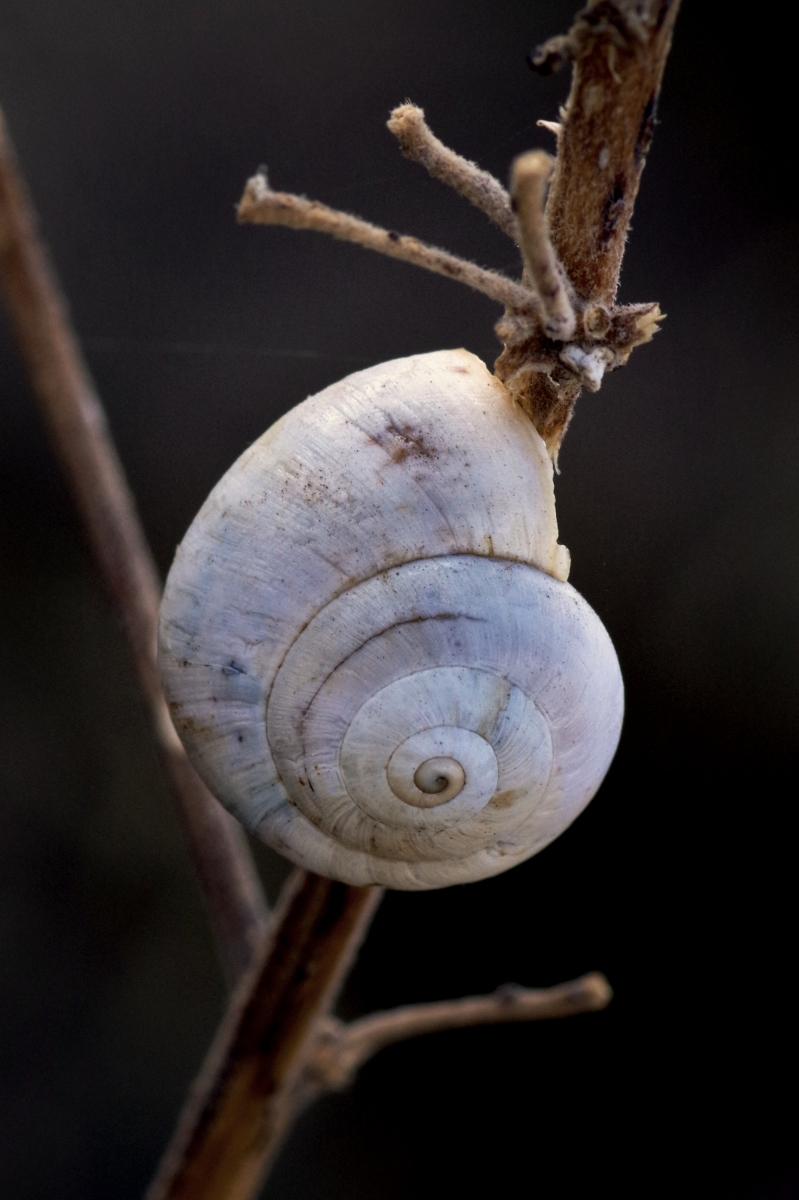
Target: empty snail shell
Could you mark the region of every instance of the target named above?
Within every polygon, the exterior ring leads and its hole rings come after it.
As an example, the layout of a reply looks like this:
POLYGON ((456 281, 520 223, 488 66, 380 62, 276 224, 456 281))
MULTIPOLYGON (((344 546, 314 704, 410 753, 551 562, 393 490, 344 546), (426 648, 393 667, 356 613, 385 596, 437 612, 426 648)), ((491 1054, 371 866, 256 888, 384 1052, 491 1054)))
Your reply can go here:
POLYGON ((543 848, 567 827, 594 795, 616 750, 622 718, 624 688, 610 636, 590 607, 566 581, 569 553, 558 544, 551 461, 533 425, 477 357, 458 349, 397 360, 353 374, 293 408, 244 453, 212 491, 178 550, 162 604, 159 660, 173 719, 197 770, 219 799, 252 831, 297 864, 352 884, 424 889, 480 879, 507 870, 543 848))

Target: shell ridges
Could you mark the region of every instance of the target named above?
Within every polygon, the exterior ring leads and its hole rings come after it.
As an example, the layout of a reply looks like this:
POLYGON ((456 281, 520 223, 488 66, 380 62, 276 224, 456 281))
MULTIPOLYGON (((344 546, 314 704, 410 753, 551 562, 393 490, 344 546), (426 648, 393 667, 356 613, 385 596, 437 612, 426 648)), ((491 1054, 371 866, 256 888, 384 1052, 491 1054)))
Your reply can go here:
POLYGON ((355 884, 379 883, 398 888, 433 888, 492 875, 535 853, 565 828, 596 792, 618 742, 623 706, 621 678, 610 638, 588 604, 562 579, 568 554, 557 542, 551 463, 537 433, 481 362, 464 351, 447 351, 388 363, 351 376, 293 409, 247 451, 213 490, 180 547, 168 580, 162 610, 159 659, 174 721, 200 774, 225 805, 275 848, 314 871, 355 884), (453 792, 433 804, 413 782, 422 764, 452 762, 453 792))

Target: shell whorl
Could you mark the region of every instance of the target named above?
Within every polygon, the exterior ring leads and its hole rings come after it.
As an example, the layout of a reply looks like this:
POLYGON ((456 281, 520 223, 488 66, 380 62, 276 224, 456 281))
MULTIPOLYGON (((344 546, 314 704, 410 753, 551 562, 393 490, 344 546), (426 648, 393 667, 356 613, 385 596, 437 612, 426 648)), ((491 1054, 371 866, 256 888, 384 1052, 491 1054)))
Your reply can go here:
POLYGON ((551 465, 539 435, 483 364, 465 351, 447 351, 387 363, 350 376, 294 408, 246 452, 211 493, 179 549, 165 588, 158 658, 173 719, 202 778, 244 824, 289 858, 319 873, 357 884, 379 883, 398 888, 430 888, 494 875, 542 849, 572 821, 598 788, 618 741, 624 699, 619 668, 609 636, 587 603, 565 582, 569 554, 557 542, 551 465))

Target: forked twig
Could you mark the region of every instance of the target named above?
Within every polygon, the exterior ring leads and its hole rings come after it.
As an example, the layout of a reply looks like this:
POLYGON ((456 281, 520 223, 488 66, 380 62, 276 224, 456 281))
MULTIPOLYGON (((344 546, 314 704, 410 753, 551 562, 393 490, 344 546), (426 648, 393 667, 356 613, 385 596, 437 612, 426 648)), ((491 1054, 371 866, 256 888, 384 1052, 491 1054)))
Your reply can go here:
POLYGON ((605 372, 625 364, 633 348, 651 340, 661 314, 655 304, 616 308, 615 296, 627 230, 654 126, 655 107, 680 0, 590 0, 567 35, 553 39, 531 57, 531 66, 547 74, 569 60, 575 63, 573 86, 559 123, 539 121, 557 135, 558 152, 545 215, 542 203, 550 159, 539 151, 520 157, 513 168, 513 205, 497 179, 443 145, 427 127, 422 110, 410 103, 395 108, 388 123, 404 154, 476 205, 521 246, 526 268, 521 285, 442 251, 298 196, 272 192, 262 174, 249 181, 239 208, 239 219, 318 230, 454 278, 506 304, 506 312, 495 327, 506 348, 495 364, 495 372, 534 423, 555 461, 580 388, 599 389, 605 372))
POLYGON ((299 229, 314 230, 412 264, 455 280, 483 293, 499 303, 523 312, 533 313, 540 307, 537 297, 526 288, 495 271, 485 269, 442 250, 429 246, 417 239, 386 230, 358 218, 303 197, 271 190, 265 175, 259 172, 248 181, 238 208, 238 220, 244 223, 276 224, 299 229))
POLYGON ((58 283, 37 232, 36 220, 4 121, 0 113, 0 276, 7 306, 31 383, 57 456, 69 482, 104 583, 124 628, 138 685, 147 708, 165 773, 176 801, 206 902, 218 951, 229 980, 235 980, 247 966, 267 924, 267 909, 242 828, 223 810, 192 769, 170 720, 156 665, 156 636, 160 595, 158 576, 96 392, 79 347, 58 283))

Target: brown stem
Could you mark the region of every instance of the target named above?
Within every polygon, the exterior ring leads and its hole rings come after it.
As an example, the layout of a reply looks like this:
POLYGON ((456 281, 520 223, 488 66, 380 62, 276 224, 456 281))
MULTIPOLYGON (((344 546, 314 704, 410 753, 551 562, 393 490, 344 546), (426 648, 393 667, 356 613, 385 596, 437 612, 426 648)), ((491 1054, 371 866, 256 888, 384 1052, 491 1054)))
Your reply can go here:
POLYGON ((489 173, 445 146, 432 132, 425 122, 423 109, 409 103, 394 109, 387 124, 389 129, 398 139, 402 152, 407 158, 420 164, 435 178, 453 189, 482 211, 514 242, 518 243, 519 233, 508 193, 497 179, 489 173))
POLYGON ((388 1044, 449 1029, 489 1024, 559 1018, 604 1009, 612 998, 612 990, 604 975, 594 972, 573 981, 544 989, 527 989, 508 984, 490 995, 471 997, 450 1001, 408 1006, 372 1014, 348 1024, 330 1018, 320 1029, 315 1050, 307 1069, 320 1090, 336 1089, 347 1085, 365 1062, 388 1044))
POLYGON ((302 1086, 302 1072, 312 1051, 318 1024, 331 1009, 383 894, 379 888, 354 888, 297 870, 287 885, 275 917, 275 928, 257 963, 235 992, 146 1200, 247 1200, 254 1196, 301 1103, 310 1096, 302 1086))
POLYGON ((514 161, 511 174, 511 197, 518 224, 523 258, 544 310, 544 333, 550 338, 562 341, 570 339, 575 332, 576 318, 549 235, 544 210, 547 183, 552 171, 553 159, 542 151, 533 151, 520 156, 514 161))
MULTIPOLYGON (((624 248, 634 204, 654 127, 656 105, 680 0, 592 0, 578 15, 568 35, 548 42, 531 61, 533 66, 547 72, 569 59, 575 64, 572 86, 558 132, 558 152, 546 210, 549 232, 556 252, 574 290, 579 308, 611 310, 615 300, 624 248)), ((538 370, 519 371, 524 357, 518 346, 507 346, 494 368, 533 421, 555 460, 583 381, 601 378, 600 350, 589 339, 575 347, 587 360, 576 355, 548 374, 538 370)), ((533 344, 524 351, 528 360, 542 354, 533 344)))
POLYGON ((299 229, 315 230, 443 275, 474 288, 500 303, 519 311, 533 313, 539 310, 538 298, 526 288, 495 271, 487 270, 440 249, 428 246, 417 239, 386 230, 360 219, 299 196, 271 191, 263 173, 248 180, 238 211, 239 221, 250 223, 277 224, 299 229))
POLYGON ((267 912, 258 878, 242 830, 214 799, 192 769, 172 725, 162 693, 155 657, 160 584, 106 421, 105 415, 79 348, 53 268, 37 232, 36 220, 5 124, 0 113, 0 278, 21 354, 52 443, 73 494, 106 589, 122 623, 139 687, 149 713, 162 761, 181 817, 207 904, 218 952, 230 980, 237 978, 246 967, 267 923, 267 912))
POLYGON ((569 36, 575 72, 558 142, 558 153, 547 208, 550 233, 558 255, 580 299, 585 303, 614 304, 624 250, 634 204, 654 129, 658 96, 680 0, 592 0, 577 17, 569 36))

